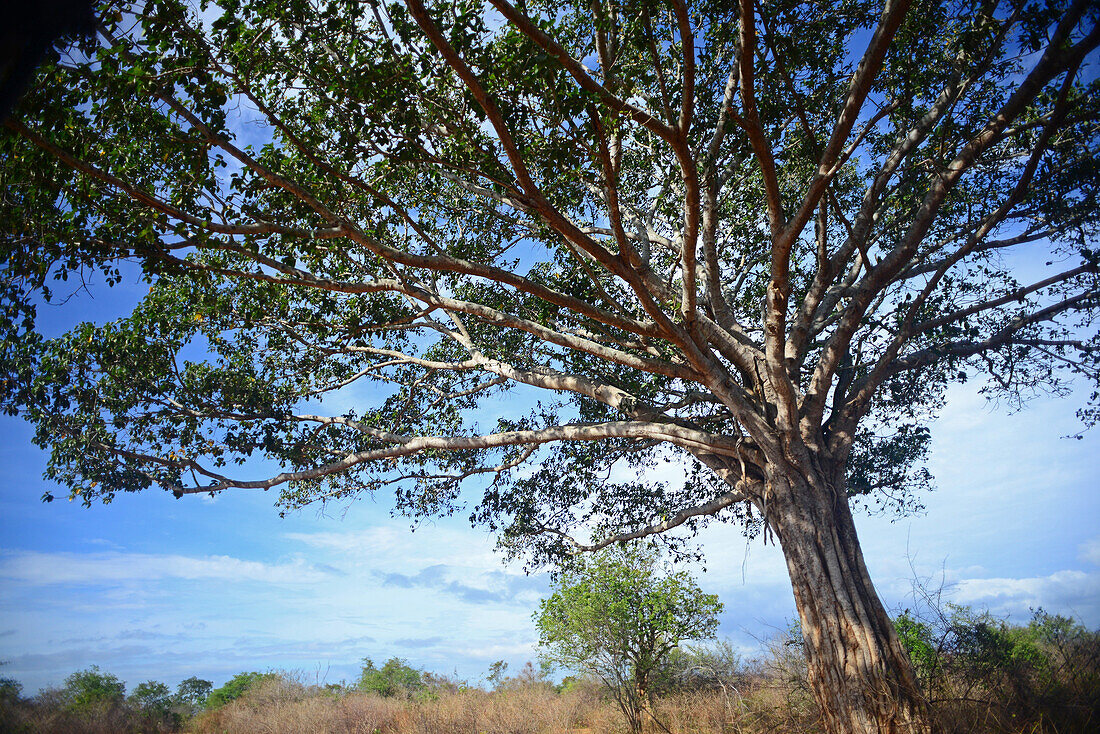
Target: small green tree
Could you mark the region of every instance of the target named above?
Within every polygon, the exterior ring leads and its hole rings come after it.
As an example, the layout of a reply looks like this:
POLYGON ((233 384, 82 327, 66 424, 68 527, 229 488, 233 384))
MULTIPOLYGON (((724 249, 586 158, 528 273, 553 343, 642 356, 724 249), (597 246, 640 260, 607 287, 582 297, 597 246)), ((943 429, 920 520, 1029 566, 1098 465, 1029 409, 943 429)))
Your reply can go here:
POLYGON ((577 560, 558 574, 552 595, 542 602, 535 618, 545 661, 598 677, 613 694, 634 733, 641 731, 653 680, 672 650, 683 640, 714 638, 718 613, 724 608, 715 595, 703 594, 689 573, 662 568, 660 553, 654 547, 623 547, 609 549, 577 560))
POLYGON ((494 662, 490 665, 489 672, 487 676, 487 680, 490 684, 493 690, 501 690, 504 686, 507 679, 506 674, 508 667, 508 663, 502 659, 494 662))
POLYGON ((175 728, 182 719, 182 712, 174 709, 175 700, 168 685, 158 681, 151 680, 138 684, 130 694, 127 700, 130 706, 141 718, 143 729, 150 729, 156 731, 166 728, 175 728))
POLYGON ((377 668, 370 658, 364 658, 358 688, 363 691, 374 692, 384 697, 410 697, 424 689, 423 671, 413 668, 402 658, 394 657, 387 661, 381 668, 377 668))
POLYGON ((85 712, 122 704, 125 696, 125 684, 112 674, 101 672, 98 666, 94 665, 84 670, 75 672, 66 678, 62 693, 70 709, 76 712, 85 712))
POLYGON ((169 687, 162 682, 150 680, 137 685, 129 697, 130 703, 137 708, 148 711, 166 711, 171 703, 171 696, 169 687))
POLYGON ((173 697, 177 705, 184 709, 188 715, 194 715, 199 710, 204 707, 213 687, 210 681, 193 676, 180 682, 173 697))

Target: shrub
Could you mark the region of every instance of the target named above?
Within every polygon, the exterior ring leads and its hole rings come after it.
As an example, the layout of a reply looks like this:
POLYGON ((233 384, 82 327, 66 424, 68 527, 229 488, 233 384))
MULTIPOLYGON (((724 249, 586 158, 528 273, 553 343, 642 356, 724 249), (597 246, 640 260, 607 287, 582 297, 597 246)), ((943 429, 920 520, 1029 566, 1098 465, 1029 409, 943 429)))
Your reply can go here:
POLYGON ((67 703, 69 708, 75 711, 88 711, 122 704, 125 696, 125 684, 112 674, 102 672, 94 665, 84 670, 75 672, 67 677, 61 692, 67 703))
POLYGON ((502 660, 491 664, 487 680, 494 691, 501 692, 512 691, 524 688, 544 688, 548 690, 558 690, 550 680, 553 668, 544 661, 536 668, 532 661, 527 661, 515 676, 506 675, 508 664, 502 660))
MULTIPOLYGON (((950 604, 927 603, 921 619, 908 610, 894 621, 902 642, 909 654, 923 688, 946 731, 965 731, 979 722, 984 731, 1030 730, 1083 731, 1100 718, 1100 632, 1091 632, 1069 618, 1048 614, 1039 608, 1027 625, 1012 625, 985 612, 976 612, 968 607, 950 604)), ((924 595, 925 602, 939 600, 937 595, 924 595)))
POLYGON ((239 673, 221 687, 211 691, 205 702, 206 708, 211 709, 219 708, 237 699, 262 682, 279 678, 277 674, 269 672, 263 673, 253 671, 239 673))
POLYGON ((745 676, 744 666, 741 657, 729 640, 716 640, 710 642, 675 648, 670 654, 665 667, 661 672, 658 691, 669 692, 681 690, 727 690, 745 676))
POLYGON ((360 691, 376 693, 383 697, 396 697, 409 698, 423 691, 426 687, 423 678, 423 671, 412 667, 404 659, 395 657, 387 661, 381 668, 377 668, 370 658, 364 658, 360 678, 356 686, 360 691))
POLYGON ((19 731, 23 712, 22 685, 12 678, 0 677, 0 731, 19 731))
POLYGON ((935 673, 938 667, 939 657, 930 626, 923 622, 916 620, 907 609, 894 620, 894 626, 901 642, 910 658, 919 679, 927 682, 935 673))
POLYGON ((22 684, 12 678, 0 677, 0 705, 8 705, 16 703, 21 699, 22 688, 22 684))
POLYGON ((127 700, 134 714, 141 722, 143 729, 153 731, 174 730, 189 712, 181 710, 166 684, 150 680, 137 685, 127 700))

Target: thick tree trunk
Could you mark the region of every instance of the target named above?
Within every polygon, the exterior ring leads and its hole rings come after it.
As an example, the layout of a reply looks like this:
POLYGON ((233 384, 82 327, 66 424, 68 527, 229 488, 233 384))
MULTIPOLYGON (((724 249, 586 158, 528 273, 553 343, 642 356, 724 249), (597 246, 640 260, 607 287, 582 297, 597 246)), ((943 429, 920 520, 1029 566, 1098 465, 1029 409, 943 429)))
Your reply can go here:
POLYGON ((784 552, 802 626, 808 661, 810 686, 822 709, 827 730, 833 734, 850 733, 902 734, 931 732, 926 707, 910 662, 868 576, 844 489, 815 475, 808 477, 794 471, 769 477, 767 516, 784 552))

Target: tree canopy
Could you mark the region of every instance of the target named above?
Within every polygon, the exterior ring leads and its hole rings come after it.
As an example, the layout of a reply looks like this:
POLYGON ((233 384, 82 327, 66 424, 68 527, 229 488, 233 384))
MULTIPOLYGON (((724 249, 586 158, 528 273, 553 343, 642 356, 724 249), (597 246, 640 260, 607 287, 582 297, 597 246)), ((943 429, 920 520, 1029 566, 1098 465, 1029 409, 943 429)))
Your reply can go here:
MULTIPOLYGON (((951 382, 984 374, 990 392, 1013 401, 1084 378, 1097 398, 1097 118, 1097 5, 1086 0, 737 2, 631 0, 621 3, 260 0, 111 2, 101 5, 97 41, 45 65, 0 138, 2 407, 35 423, 37 442, 52 451, 47 474, 85 503, 155 486, 182 494, 277 488, 284 508, 392 487, 400 509, 416 515, 454 511, 470 488, 469 512, 537 561, 731 515, 775 533, 787 556, 820 698, 873 670, 907 670, 903 652, 866 574, 848 507, 853 499, 904 509, 927 482, 928 425, 951 382), (96 270, 113 283, 124 276, 123 260, 139 263, 151 289, 129 317, 47 338, 35 330, 35 305, 63 294, 56 281, 96 270), (817 668, 812 661, 861 647, 856 629, 881 650, 856 667, 817 668), (670 459, 685 463, 684 482, 653 482, 648 470, 670 459), (283 468, 272 476, 251 475, 248 457, 266 456, 283 468)), ((910 672, 874 688, 909 697, 916 684, 910 672)), ((841 708, 887 711, 873 693, 841 708)))

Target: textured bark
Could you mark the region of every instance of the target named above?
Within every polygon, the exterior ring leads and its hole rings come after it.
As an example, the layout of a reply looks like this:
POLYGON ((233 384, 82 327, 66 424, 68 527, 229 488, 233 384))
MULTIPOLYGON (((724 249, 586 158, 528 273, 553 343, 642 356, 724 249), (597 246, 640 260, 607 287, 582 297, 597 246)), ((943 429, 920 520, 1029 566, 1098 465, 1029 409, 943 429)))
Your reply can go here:
POLYGON ((843 485, 793 471, 769 477, 767 516, 782 545, 800 618, 808 661, 810 687, 821 707, 827 731, 838 733, 906 734, 931 731, 926 706, 908 658, 869 578, 843 485))

